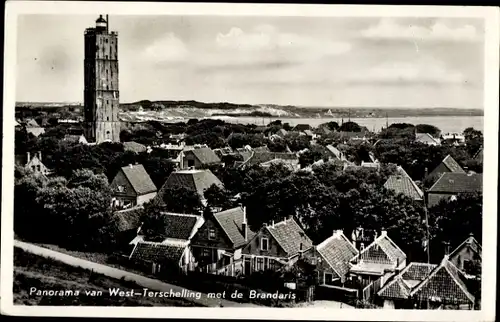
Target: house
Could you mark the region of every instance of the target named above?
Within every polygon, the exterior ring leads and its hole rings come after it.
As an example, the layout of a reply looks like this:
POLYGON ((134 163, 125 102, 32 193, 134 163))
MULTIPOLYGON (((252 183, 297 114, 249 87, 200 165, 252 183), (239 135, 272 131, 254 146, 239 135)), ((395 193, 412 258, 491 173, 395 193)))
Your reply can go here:
POLYGON ((327 151, 331 154, 330 158, 336 159, 342 161, 348 160, 347 159, 344 153, 339 150, 335 147, 331 145, 327 145, 326 147, 327 151))
POLYGON ((482 247, 475 238, 471 235, 453 251, 449 255, 449 261, 465 274, 469 274, 471 266, 474 261, 482 261, 482 247))
POLYGON ((121 168, 115 176, 111 183, 113 206, 116 208, 127 208, 142 204, 156 197, 157 189, 147 172, 141 164, 137 164, 135 165, 129 165, 121 168))
POLYGON ((27 133, 30 133, 36 137, 40 136, 41 134, 45 133, 45 131, 44 127, 40 126, 34 119, 30 119, 25 125, 25 130, 26 128, 27 133))
POLYGON ((394 175, 391 175, 384 184, 384 186, 386 189, 394 191, 397 195, 402 194, 414 200, 419 202, 423 202, 424 197, 424 193, 408 175, 398 174, 394 175))
POLYGON ((138 234, 140 230, 141 224, 141 218, 144 212, 144 207, 141 205, 130 208, 116 211, 113 214, 113 215, 117 233, 116 241, 120 251, 130 254, 135 244, 131 246, 130 241, 135 238, 138 234))
POLYGON ((436 178, 440 177, 442 173, 448 172, 455 173, 465 173, 465 172, 461 167, 451 156, 452 155, 447 155, 443 160, 427 177, 430 178, 436 178))
POLYGON ((316 269, 318 273, 318 283, 321 285, 336 285, 341 286, 346 282, 349 272, 351 266, 350 262, 358 253, 358 251, 348 238, 344 235, 342 230, 336 230, 330 237, 318 245, 310 249, 304 256, 308 258, 316 259, 316 269))
POLYGON ((239 164, 241 167, 245 167, 249 166, 258 165, 265 167, 268 167, 272 164, 279 163, 287 166, 294 170, 298 170, 300 168, 298 156, 294 153, 278 152, 260 152, 252 151, 252 155, 245 161, 239 164))
POLYGON ((282 138, 284 138, 288 133, 289 132, 284 129, 279 129, 276 133, 276 135, 282 138))
POLYGON ((243 271, 245 275, 249 275, 257 271, 272 270, 276 270, 280 269, 284 266, 290 266, 294 264, 304 252, 308 251, 313 246, 312 242, 299 225, 293 218, 289 218, 277 223, 272 222, 271 224, 263 226, 245 246, 242 251, 243 257, 243 271))
POLYGON ((483 147, 481 147, 475 154, 473 158, 474 159, 482 162, 483 160, 483 147))
POLYGON ((433 146, 441 145, 439 139, 434 138, 433 136, 428 133, 415 133, 415 142, 421 143, 433 146))
POLYGON ((248 226, 246 218, 246 208, 238 207, 215 213, 207 217, 205 221, 191 241, 192 250, 197 262, 198 269, 205 272, 236 276, 242 273, 242 250, 246 243, 256 235, 248 226))
POLYGON ((203 224, 204 220, 201 216, 188 214, 180 214, 163 212, 165 227, 165 232, 162 237, 162 241, 153 241, 154 238, 149 238, 144 235, 142 230, 139 230, 138 236, 129 243, 135 246, 129 258, 131 260, 137 263, 141 263, 151 270, 153 274, 164 273, 175 273, 191 271, 195 269, 195 261, 190 246, 191 240, 198 230, 203 224))
POLYGON ((444 143, 457 146, 465 144, 465 137, 463 134, 455 133, 446 133, 441 136, 442 140, 440 140, 444 143))
POLYGON ((64 138, 63 137, 63 141, 72 142, 82 144, 88 144, 88 142, 83 134, 78 135, 74 134, 66 134, 64 138))
POLYGON ((37 174, 49 175, 52 172, 43 164, 42 159, 42 154, 40 151, 33 154, 33 155, 29 152, 26 153, 26 156, 20 155, 16 156, 16 164, 20 166, 37 174))
POLYGON ((381 284, 382 286, 389 276, 391 276, 396 269, 401 269, 406 266, 406 254, 387 236, 387 231, 383 230, 379 236, 369 245, 365 248, 361 242, 359 254, 351 261, 352 265, 349 272, 350 277, 358 280, 361 285, 366 286, 376 280, 381 279, 381 284))
POLYGON ((367 134, 367 132, 350 132, 343 131, 339 132, 340 139, 345 142, 352 141, 350 140, 357 141, 367 141, 369 138, 367 134))
POLYGON ((124 151, 128 151, 136 153, 140 153, 145 152, 147 151, 147 147, 145 145, 132 141, 128 141, 130 142, 123 142, 124 151))
POLYGON ((294 131, 303 132, 307 130, 311 130, 312 129, 310 125, 308 124, 298 124, 291 130, 294 131))
POLYGON ((203 166, 218 164, 222 161, 220 159, 217 155, 213 150, 207 147, 202 147, 198 148, 196 147, 192 149, 184 149, 182 152, 181 150, 179 158, 181 160, 179 165, 180 169, 186 169, 191 168, 197 169, 203 166))
POLYGON ((206 205, 206 201, 204 195, 205 190, 214 185, 224 189, 222 182, 208 169, 203 170, 181 170, 172 172, 164 184, 158 192, 158 196, 155 200, 156 202, 163 203, 161 198, 167 190, 176 187, 183 187, 190 190, 197 192, 203 204, 206 205))
POLYGON ((437 205, 442 200, 454 200, 459 193, 471 193, 482 192, 482 184, 483 186, 482 174, 468 173, 462 173, 445 172, 441 176, 427 192, 427 200, 428 208, 437 205))
POLYGON ((441 263, 432 270, 428 277, 423 280, 410 291, 409 298, 415 303, 415 308, 426 309, 450 309, 469 310, 473 309, 475 302, 475 298, 468 289, 466 276, 449 260, 448 255, 445 255, 441 263))
POLYGON ((317 135, 321 137, 322 136, 326 136, 332 132, 327 126, 319 126, 315 131, 317 135))
POLYGON ((412 309, 415 304, 410 298, 411 291, 419 284, 430 275, 430 273, 438 266, 434 264, 416 262, 412 262, 398 273, 388 280, 382 288, 378 291, 377 295, 383 302, 383 307, 386 309, 412 309))
POLYGON ((311 131, 313 130, 311 130, 307 129, 309 130, 304 130, 303 133, 310 139, 315 139, 316 137, 316 135, 311 131))

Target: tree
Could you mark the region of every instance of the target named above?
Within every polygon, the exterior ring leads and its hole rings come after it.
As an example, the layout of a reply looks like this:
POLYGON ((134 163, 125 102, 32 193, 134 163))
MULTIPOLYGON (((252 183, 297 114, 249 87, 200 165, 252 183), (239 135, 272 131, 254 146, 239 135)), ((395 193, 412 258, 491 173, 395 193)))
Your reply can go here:
POLYGON ((437 205, 429 209, 429 220, 432 238, 431 243, 431 256, 435 259, 439 260, 444 254, 443 242, 447 242, 454 247, 458 246, 461 243, 472 233, 480 244, 482 239, 482 208, 483 202, 481 193, 475 193, 473 194, 459 194, 454 201, 447 200, 443 200, 437 205))
POLYGON ((441 132, 441 130, 435 126, 427 124, 418 124, 417 126, 416 124, 416 129, 417 133, 427 133, 433 136, 434 137, 439 137, 441 132))
POLYGON ((319 128, 320 127, 325 127, 332 131, 336 131, 340 129, 340 127, 338 123, 333 121, 331 121, 326 123, 320 124, 319 128))
POLYGON ((235 206, 234 201, 233 203, 231 193, 224 189, 214 184, 204 191, 204 197, 207 203, 207 207, 218 209, 222 211, 223 210, 229 209, 235 206))
POLYGON ((157 157, 142 157, 142 163, 146 171, 149 175, 157 188, 161 188, 175 168, 175 164, 169 160, 165 158, 157 157))
POLYGON ((202 209, 203 211, 203 205, 199 196, 196 191, 186 188, 182 186, 175 186, 165 189, 163 195, 160 195, 161 204, 165 210, 177 213, 190 214, 199 214, 202 209))
POLYGON ((346 132, 361 132, 361 128, 357 123, 350 121, 344 123, 340 126, 339 131, 346 132))

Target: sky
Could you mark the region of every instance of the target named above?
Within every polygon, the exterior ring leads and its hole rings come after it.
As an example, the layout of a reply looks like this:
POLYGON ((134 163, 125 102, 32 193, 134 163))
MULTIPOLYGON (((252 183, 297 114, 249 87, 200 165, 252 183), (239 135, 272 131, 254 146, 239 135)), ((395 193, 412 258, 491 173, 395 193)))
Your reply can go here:
MULTIPOLYGON (((458 18, 281 17, 217 16, 118 16, 110 15, 110 30, 118 32, 118 45, 120 96, 121 103, 143 100, 194 100, 206 102, 226 102, 256 104, 271 104, 322 107, 407 107, 421 108, 434 107, 483 108, 484 40, 484 26, 482 20, 458 18)), ((21 15, 18 19, 16 100, 43 102, 83 102, 84 29, 95 25, 96 16, 82 15, 21 15)))

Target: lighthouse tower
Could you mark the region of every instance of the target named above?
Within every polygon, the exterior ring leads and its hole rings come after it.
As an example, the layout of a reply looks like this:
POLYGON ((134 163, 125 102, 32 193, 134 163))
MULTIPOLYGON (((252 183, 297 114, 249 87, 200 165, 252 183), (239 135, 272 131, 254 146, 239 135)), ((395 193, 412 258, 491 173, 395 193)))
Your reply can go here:
POLYGON ((86 29, 84 35, 85 41, 84 72, 84 120, 85 136, 88 142, 102 143, 107 141, 112 142, 120 142, 120 122, 118 118, 119 104, 118 59, 118 36, 116 32, 109 32, 109 19, 107 15, 105 20, 101 14, 96 21, 95 27, 86 29))

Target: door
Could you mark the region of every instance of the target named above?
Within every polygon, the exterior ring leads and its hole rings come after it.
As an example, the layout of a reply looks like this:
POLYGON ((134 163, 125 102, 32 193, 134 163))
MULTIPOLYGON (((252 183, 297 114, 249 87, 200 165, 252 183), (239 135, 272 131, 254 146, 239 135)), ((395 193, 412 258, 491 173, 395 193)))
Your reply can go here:
POLYGON ((249 275, 251 274, 251 259, 249 258, 245 258, 244 261, 244 274, 248 276, 249 275))

